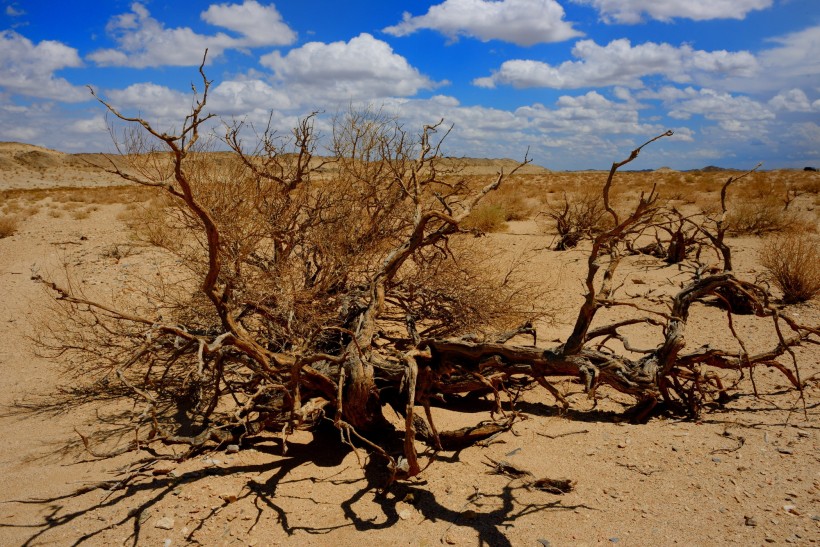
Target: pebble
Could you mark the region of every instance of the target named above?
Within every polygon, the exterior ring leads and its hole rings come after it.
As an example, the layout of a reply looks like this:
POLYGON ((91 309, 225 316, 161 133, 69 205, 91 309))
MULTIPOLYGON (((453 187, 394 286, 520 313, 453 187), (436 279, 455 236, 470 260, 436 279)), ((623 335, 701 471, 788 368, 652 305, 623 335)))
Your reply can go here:
POLYGON ((536 541, 543 547, 550 547, 551 545, 550 541, 545 539, 537 539, 536 541))
POLYGON ((155 528, 166 530, 171 530, 175 527, 175 522, 173 518, 165 516, 159 519, 154 525, 155 528))
POLYGON ((721 458, 717 457, 713 457, 712 460, 712 461, 716 463, 720 463, 722 461, 721 458))
POLYGON ((789 455, 793 454, 793 452, 791 449, 783 448, 779 448, 778 451, 779 453, 789 455))
POLYGON ((408 520, 412 515, 412 510, 408 508, 405 508, 398 511, 398 517, 403 520, 408 520))
POLYGON ((755 527, 758 525, 757 522, 755 518, 750 516, 746 516, 744 517, 745 521, 745 525, 751 527, 755 527))
POLYGON ((239 445, 235 444, 228 444, 225 451, 228 454, 233 454, 238 453, 240 449, 239 445))

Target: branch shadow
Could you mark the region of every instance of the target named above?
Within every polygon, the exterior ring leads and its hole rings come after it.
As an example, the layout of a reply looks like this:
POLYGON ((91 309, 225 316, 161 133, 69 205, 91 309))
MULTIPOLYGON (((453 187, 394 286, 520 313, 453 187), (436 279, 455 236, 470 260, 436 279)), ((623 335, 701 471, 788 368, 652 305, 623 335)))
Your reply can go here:
POLYGON ((446 534, 454 527, 464 527, 472 529, 478 535, 478 544, 496 547, 512 547, 511 543, 504 530, 512 527, 518 518, 544 511, 574 511, 581 508, 592 510, 596 509, 585 505, 565 505, 560 499, 539 503, 523 503, 516 497, 517 492, 528 489, 526 483, 518 479, 510 480, 498 493, 490 494, 476 492, 467 498, 465 505, 460 509, 452 509, 437 501, 435 494, 424 488, 423 484, 395 483, 388 489, 381 488, 385 479, 382 467, 375 464, 375 459, 365 467, 366 485, 341 504, 345 517, 357 531, 364 532, 389 528, 400 520, 398 504, 410 500, 417 511, 423 516, 425 521, 449 523, 446 534), (354 508, 355 504, 372 492, 374 502, 379 505, 385 518, 379 522, 359 516, 354 508))
MULTIPOLYGON (((286 483, 283 479, 297 467, 307 464, 328 468, 338 467, 351 449, 340 443, 325 430, 319 429, 308 443, 289 443, 287 453, 283 454, 280 444, 267 439, 252 440, 247 445, 258 451, 276 456, 277 460, 259 464, 204 468, 179 474, 152 475, 151 466, 159 461, 151 457, 136 471, 117 481, 106 481, 82 487, 71 492, 55 497, 2 500, 2 504, 37 505, 46 511, 40 522, 16 523, 0 522, 0 528, 28 528, 33 532, 21 545, 25 547, 49 542, 49 535, 71 526, 78 527, 79 518, 98 510, 115 507, 128 507, 124 517, 86 532, 69 545, 79 545, 99 538, 102 533, 117 526, 130 524, 131 532, 128 538, 134 546, 139 545, 144 524, 148 519, 150 510, 181 486, 194 484, 214 476, 233 475, 258 476, 273 472, 272 476, 262 484, 250 478, 246 484, 247 493, 234 500, 223 500, 222 505, 212 508, 186 536, 187 541, 196 541, 195 535, 221 508, 249 496, 255 496, 254 503, 261 512, 260 501, 276 512, 285 530, 290 536, 297 528, 288 527, 286 512, 272 501, 278 485, 286 483), (87 502, 79 509, 66 511, 66 507, 72 499, 83 499, 87 502), (147 494, 149 498, 135 506, 133 501, 147 494), (99 500, 98 490, 108 492, 99 500)), ((310 478, 313 482, 327 479, 310 478)))

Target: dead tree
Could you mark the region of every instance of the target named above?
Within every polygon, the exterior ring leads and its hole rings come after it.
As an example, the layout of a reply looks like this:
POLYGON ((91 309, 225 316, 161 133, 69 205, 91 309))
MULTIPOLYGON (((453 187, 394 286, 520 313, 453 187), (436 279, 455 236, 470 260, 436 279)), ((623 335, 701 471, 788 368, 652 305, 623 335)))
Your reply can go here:
MULTIPOLYGON (((96 379, 83 393, 131 398, 136 402, 132 440, 116 452, 165 443, 188 444, 189 453, 271 431, 286 435, 296 428, 312 428, 324 420, 333 424, 349 445, 364 446, 387 459, 394 474, 419 474, 416 436, 438 449, 454 440, 454 433, 437 432, 430 410, 431 401, 459 393, 499 393, 512 381, 537 382, 566 407, 567 403, 551 383, 555 378, 578 377, 590 395, 604 385, 635 398, 634 418, 641 421, 660 408, 696 416, 706 402, 726 391, 713 369, 745 370, 758 365, 776 367, 800 390, 799 373, 775 360, 818 331, 800 325, 768 305, 766 291, 727 272, 695 274, 660 312, 616 299, 615 275, 625 251, 665 214, 654 188, 641 196, 630 211, 618 214, 609 201, 617 170, 636 158, 650 140, 612 167, 601 192, 607 224, 592 236, 584 282, 585 295, 569 339, 554 348, 510 344, 516 334, 534 335, 532 323, 540 311, 528 287, 476 260, 476 239, 459 228, 462 220, 512 173, 501 173, 480 189, 448 176, 441 166, 441 145, 449 130, 442 122, 424 127, 416 137, 379 112, 352 112, 336 122, 328 155, 318 158, 314 116, 305 117, 289 136, 267 129, 258 135, 241 123, 226 125, 223 141, 232 151, 228 158, 208 152, 202 133, 210 84, 200 66, 203 86, 179 132, 170 135, 139 117, 129 117, 101 99, 111 115, 138 128, 123 148, 133 167, 125 173, 112 162, 111 172, 169 195, 172 204, 156 219, 168 233, 165 248, 188 273, 154 291, 144 289, 139 302, 106 305, 72 288, 44 280, 56 298, 57 324, 41 333, 40 347, 73 361, 79 373, 96 379), (771 318, 781 343, 763 354, 686 347, 684 329, 692 306, 724 289, 747 294, 757 315, 771 318), (660 329, 658 345, 649 349, 632 348, 622 329, 639 323, 660 329), (598 310, 614 306, 636 306, 641 317, 593 327, 598 310), (405 421, 398 429, 385 418, 385 405, 398 409, 405 421), (607 344, 617 339, 629 353, 619 354, 607 344), (401 457, 392 449, 390 439, 402 441, 401 457), (249 149, 242 138, 253 133, 254 144, 249 149), (427 420, 415 414, 421 406, 427 420)), ((474 438, 475 429, 456 436, 474 438)))

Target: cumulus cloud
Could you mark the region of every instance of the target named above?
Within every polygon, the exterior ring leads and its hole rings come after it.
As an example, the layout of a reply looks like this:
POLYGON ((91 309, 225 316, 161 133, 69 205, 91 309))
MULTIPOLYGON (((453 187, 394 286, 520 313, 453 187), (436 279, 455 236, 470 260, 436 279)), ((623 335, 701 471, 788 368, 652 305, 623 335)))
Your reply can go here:
POLYGON ((405 12, 402 21, 396 25, 385 28, 384 32, 396 36, 405 36, 422 29, 430 29, 438 31, 454 40, 461 36, 475 37, 483 41, 500 40, 526 46, 541 43, 561 42, 583 34, 573 28, 572 24, 564 20, 565 13, 563 8, 556 0, 446 0, 442 3, 432 6, 425 15, 417 16, 405 12))
POLYGON ((213 25, 231 30, 243 36, 242 44, 249 47, 279 45, 288 45, 296 41, 297 35, 282 19, 274 5, 264 6, 253 0, 247 0, 242 4, 222 4, 212 5, 200 15, 203 20, 213 25))
POLYGON ((190 113, 192 99, 190 94, 177 91, 170 88, 152 83, 137 83, 122 89, 108 91, 107 101, 125 113, 137 110, 139 115, 148 119, 153 122, 165 122, 178 123, 190 113))
POLYGON ((615 85, 638 88, 643 86, 642 78, 651 75, 662 75, 675 82, 691 82, 703 74, 747 76, 757 72, 758 63, 750 52, 707 51, 695 50, 687 44, 677 47, 669 44, 648 42, 633 46, 628 39, 617 39, 602 47, 590 39, 576 42, 571 54, 579 61, 567 61, 557 66, 533 60, 512 60, 504 62, 491 76, 474 80, 474 84, 483 87, 493 87, 499 84, 512 85, 517 88, 534 87, 545 87, 559 89, 568 89, 588 87, 605 87, 615 85))
POLYGON ((212 5, 200 15, 208 23, 239 33, 238 38, 221 32, 211 35, 199 34, 188 27, 168 28, 152 17, 146 7, 139 3, 132 4, 130 12, 116 16, 109 21, 106 30, 118 44, 118 48, 97 50, 87 57, 101 66, 128 66, 140 68, 158 66, 186 66, 199 64, 207 47, 211 56, 218 56, 228 49, 291 44, 296 40, 296 33, 287 26, 274 6, 262 6, 254 0, 247 0, 242 4, 226 4, 212 5))
POLYGON ((800 89, 792 89, 780 93, 771 99, 768 104, 776 110, 784 110, 790 112, 808 112, 812 110, 812 106, 806 94, 800 89))
POLYGON ((661 92, 661 96, 667 97, 665 103, 668 109, 668 116, 674 119, 687 120, 696 115, 718 122, 718 126, 725 131, 734 133, 752 131, 755 127, 757 132, 765 131, 765 125, 775 119, 775 113, 766 105, 748 97, 734 95, 710 89, 696 89, 689 87, 682 90, 676 90, 669 92, 661 92))
POLYGON ((80 67, 82 63, 77 50, 56 41, 45 40, 35 44, 28 39, 12 31, 0 32, 0 50, 3 54, 0 58, 0 88, 10 93, 68 102, 77 102, 89 99, 89 93, 82 88, 73 85, 63 78, 55 77, 55 72, 65 68, 80 67))
POLYGON ((676 0, 572 0, 576 3, 591 6, 598 10, 603 21, 630 24, 640 23, 645 15, 655 20, 669 21, 675 18, 684 18, 698 21, 714 19, 744 19, 749 12, 769 8, 774 0, 688 0, 684 1, 676 0))
POLYGON ((222 116, 241 116, 253 111, 286 110, 295 106, 288 93, 274 87, 268 83, 258 79, 248 79, 246 80, 232 80, 223 82, 211 91, 209 106, 212 111, 222 116))
POLYGON ((519 108, 515 113, 529 118, 534 125, 545 131, 564 131, 572 135, 606 135, 635 134, 646 135, 663 130, 659 125, 641 123, 639 115, 639 105, 631 101, 612 101, 594 90, 580 96, 561 96, 556 102, 555 108, 548 108, 539 104, 519 108))
POLYGON ((367 33, 363 33, 347 42, 342 41, 329 43, 311 42, 290 51, 285 55, 275 52, 263 56, 259 62, 274 72, 275 79, 289 88, 294 96, 299 96, 303 102, 327 100, 376 99, 394 96, 412 96, 422 89, 432 88, 437 85, 409 64, 405 58, 395 53, 389 45, 367 33))
POLYGON ((82 119, 77 120, 68 125, 69 130, 75 133, 86 135, 98 136, 103 134, 107 131, 108 127, 105 117, 101 115, 97 115, 90 118, 82 119))

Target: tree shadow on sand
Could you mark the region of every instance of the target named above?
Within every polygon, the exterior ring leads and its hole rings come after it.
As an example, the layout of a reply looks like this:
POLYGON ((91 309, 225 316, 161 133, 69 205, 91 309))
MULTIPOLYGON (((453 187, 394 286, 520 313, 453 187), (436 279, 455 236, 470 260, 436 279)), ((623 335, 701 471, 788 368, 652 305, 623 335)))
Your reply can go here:
MULTIPOLYGON (((474 530, 481 545, 511 545, 504 532, 519 518, 541 511, 570 511, 587 506, 564 505, 555 495, 542 494, 553 500, 540 503, 521 502, 519 494, 529 487, 520 480, 512 479, 497 492, 474 492, 460 509, 447 508, 418 479, 411 483, 396 482, 388 487, 389 475, 380 456, 359 451, 363 468, 359 477, 342 476, 342 461, 353 449, 340 445, 335 430, 319 429, 308 443, 289 443, 287 453, 283 455, 280 443, 261 438, 248 447, 271 455, 271 461, 259 464, 216 466, 175 474, 154 474, 157 459, 151 458, 133 463, 121 478, 85 486, 60 496, 2 501, 4 505, 34 505, 43 511, 40 518, 27 522, 0 522, 0 528, 30 529, 32 534, 20 545, 27 546, 50 542, 73 529, 85 530, 70 545, 100 542, 107 530, 124 525, 128 531, 131 544, 139 545, 145 540, 145 528, 154 510, 182 486, 196 485, 216 476, 247 476, 240 495, 233 499, 225 499, 196 517, 185 539, 191 542, 199 542, 197 535, 225 506, 249 499, 257 512, 248 525, 249 533, 268 515, 273 514, 279 526, 291 538, 298 532, 321 535, 346 527, 364 531, 390 528, 400 520, 400 504, 409 499, 425 522, 447 522, 453 528, 474 530), (305 492, 310 491, 310 485, 322 482, 339 486, 363 483, 361 487, 340 504, 341 511, 336 523, 300 525, 291 524, 286 502, 295 496, 279 493, 280 486, 306 482, 305 492), (293 471, 303 465, 340 470, 328 476, 290 477, 293 471), (377 505, 382 515, 374 518, 362 516, 354 506, 365 498, 377 505), (117 517, 96 526, 89 526, 89 514, 119 508, 117 517)), ((327 502, 303 498, 316 504, 327 502)))

